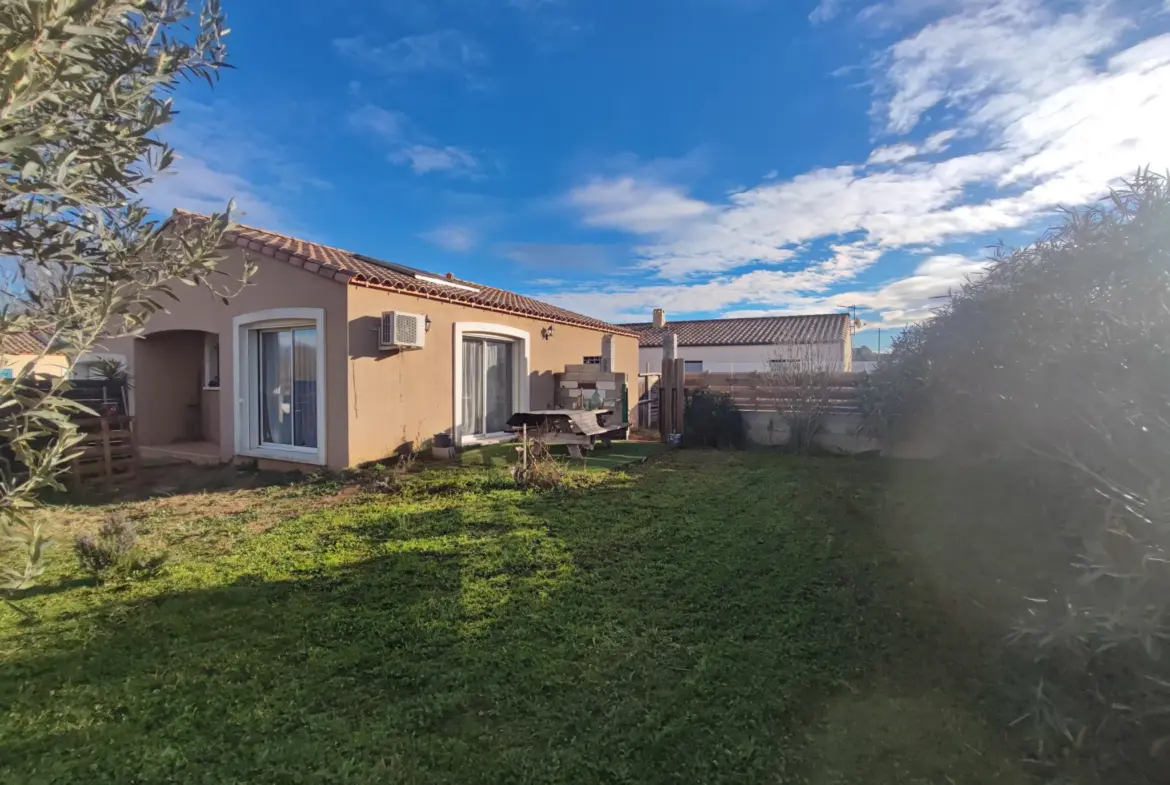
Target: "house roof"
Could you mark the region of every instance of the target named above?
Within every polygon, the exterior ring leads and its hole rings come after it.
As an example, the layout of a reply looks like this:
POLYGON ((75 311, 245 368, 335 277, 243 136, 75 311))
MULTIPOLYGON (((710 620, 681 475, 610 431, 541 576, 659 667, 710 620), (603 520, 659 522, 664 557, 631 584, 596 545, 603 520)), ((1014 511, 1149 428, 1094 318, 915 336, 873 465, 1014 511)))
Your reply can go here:
POLYGON ((33 333, 23 332, 2 335, 0 339, 0 353, 11 355, 40 354, 46 349, 47 343, 33 333))
POLYGON ((724 346, 828 343, 842 340, 849 330, 849 315, 844 313, 810 315, 678 321, 667 322, 665 328, 655 328, 652 323, 627 323, 618 326, 638 333, 641 348, 662 346, 663 336, 668 333, 677 333, 679 346, 724 346))
MULTIPOLYGON (((225 241, 234 245, 316 273, 322 277, 349 284, 366 286, 493 311, 625 335, 635 335, 629 330, 509 291, 408 267, 403 265, 253 227, 239 225, 225 236, 225 241)), ((207 216, 175 209, 175 215, 188 220, 207 220, 207 216)))

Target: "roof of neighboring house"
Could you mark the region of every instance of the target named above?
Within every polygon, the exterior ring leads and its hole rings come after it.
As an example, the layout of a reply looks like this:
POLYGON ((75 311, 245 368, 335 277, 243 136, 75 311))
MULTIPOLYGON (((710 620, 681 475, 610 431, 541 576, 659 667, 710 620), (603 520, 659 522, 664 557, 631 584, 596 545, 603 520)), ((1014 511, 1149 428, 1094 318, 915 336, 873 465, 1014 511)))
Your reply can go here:
POLYGON ((641 348, 661 346, 665 333, 677 333, 679 346, 724 346, 828 343, 843 340, 849 328, 849 315, 845 313, 809 315, 744 318, 671 321, 662 328, 655 328, 652 323, 626 323, 618 326, 638 333, 641 348))
POLYGON ((11 355, 40 354, 46 349, 47 343, 35 334, 26 332, 4 334, 0 339, 0 353, 11 355))
MULTIPOLYGON (((235 230, 224 235, 227 242, 340 282, 388 290, 430 299, 461 304, 476 308, 620 334, 635 335, 628 329, 557 307, 513 292, 412 268, 406 266, 248 226, 238 225, 235 230)), ((176 215, 187 220, 207 220, 207 216, 175 209, 176 215)))

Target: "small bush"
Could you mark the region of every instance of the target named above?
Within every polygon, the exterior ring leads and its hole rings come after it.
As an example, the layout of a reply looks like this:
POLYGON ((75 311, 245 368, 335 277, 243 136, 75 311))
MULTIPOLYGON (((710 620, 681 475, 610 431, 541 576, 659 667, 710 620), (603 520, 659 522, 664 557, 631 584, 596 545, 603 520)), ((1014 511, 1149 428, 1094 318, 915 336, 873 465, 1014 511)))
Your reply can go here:
POLYGON ((138 537, 132 524, 119 512, 109 514, 96 535, 82 535, 75 538, 74 547, 81 569, 103 582, 113 577, 125 578, 148 577, 156 573, 166 561, 166 555, 150 556, 138 546, 138 537))
POLYGON ((563 467, 552 455, 545 444, 541 442, 530 441, 521 445, 527 452, 527 461, 521 451, 518 461, 512 468, 512 476, 518 486, 525 489, 534 489, 549 490, 565 486, 565 472, 563 467))
POLYGON ((684 446, 691 446, 742 449, 747 441, 746 430, 742 413, 735 405, 730 395, 706 390, 687 392, 684 420, 685 426, 683 440, 684 446))
POLYGON ((816 437, 824 428, 826 418, 833 410, 833 375, 822 359, 812 350, 804 350, 795 358, 780 359, 764 377, 765 383, 775 402, 775 411, 788 430, 787 451, 799 454, 808 454, 816 450, 816 437))

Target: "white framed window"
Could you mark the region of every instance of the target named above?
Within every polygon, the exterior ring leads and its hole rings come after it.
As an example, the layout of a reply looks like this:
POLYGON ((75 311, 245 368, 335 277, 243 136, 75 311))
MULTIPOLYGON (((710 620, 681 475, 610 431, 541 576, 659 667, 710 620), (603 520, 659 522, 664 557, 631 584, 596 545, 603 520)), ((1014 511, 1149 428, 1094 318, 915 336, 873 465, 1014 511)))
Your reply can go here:
POLYGON ((319 382, 317 368, 318 341, 316 327, 307 325, 302 327, 282 327, 258 330, 258 398, 259 416, 257 424, 259 444, 264 447, 317 449, 318 443, 316 401, 319 382))
POLYGON ((527 408, 529 387, 528 378, 529 334, 525 331, 502 325, 463 322, 454 324, 454 387, 453 391, 454 431, 457 444, 461 446, 507 440, 514 436, 506 430, 506 423, 513 413, 527 408))
POLYGON ((234 389, 236 401, 235 428, 237 453, 242 455, 324 465, 326 461, 324 314, 323 309, 295 308, 259 312, 236 317, 233 321, 234 333, 233 346, 236 359, 234 389))
POLYGON ((465 335, 462 340, 463 383, 462 398, 464 434, 481 437, 505 432, 508 420, 514 411, 515 397, 515 343, 513 339, 489 336, 465 335))
POLYGON ((698 373, 703 372, 703 361, 684 361, 684 371, 687 373, 698 373))
POLYGON ((220 346, 219 335, 212 333, 204 333, 204 354, 203 387, 208 390, 218 390, 220 386, 220 346))

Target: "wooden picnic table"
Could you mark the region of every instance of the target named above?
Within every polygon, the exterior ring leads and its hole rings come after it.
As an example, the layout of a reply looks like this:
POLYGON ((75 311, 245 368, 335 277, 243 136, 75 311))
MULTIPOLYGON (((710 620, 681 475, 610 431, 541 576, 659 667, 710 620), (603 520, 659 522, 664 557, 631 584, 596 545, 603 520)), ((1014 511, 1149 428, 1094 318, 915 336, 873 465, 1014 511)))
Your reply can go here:
POLYGON ((603 408, 588 410, 538 410, 515 412, 506 423, 516 431, 526 427, 528 438, 546 445, 560 444, 567 445, 571 456, 580 458, 582 449, 593 450, 599 440, 605 448, 611 446, 612 439, 629 428, 627 423, 612 424, 604 422, 602 418, 613 413, 612 409, 603 408))

